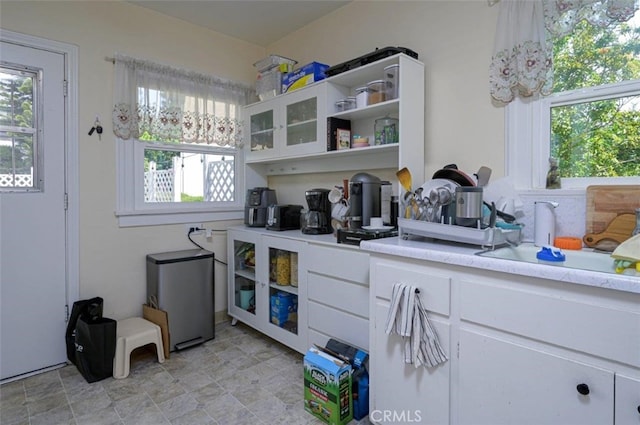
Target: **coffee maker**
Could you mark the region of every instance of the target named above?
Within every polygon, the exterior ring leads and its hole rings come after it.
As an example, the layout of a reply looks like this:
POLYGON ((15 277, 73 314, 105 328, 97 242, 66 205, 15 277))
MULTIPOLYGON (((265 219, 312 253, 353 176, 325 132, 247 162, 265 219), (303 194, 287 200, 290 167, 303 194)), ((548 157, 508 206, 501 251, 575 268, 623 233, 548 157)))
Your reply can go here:
POLYGON ((247 191, 246 202, 244 216, 244 222, 247 227, 265 227, 267 223, 267 210, 270 205, 277 204, 277 202, 275 190, 264 187, 256 187, 247 191))
POLYGON ((351 177, 349 186, 350 196, 349 200, 350 204, 349 229, 355 230, 360 229, 364 226, 369 226, 371 217, 381 217, 381 180, 377 177, 367 173, 358 173, 351 177))
POLYGON ((330 234, 334 231, 331 226, 331 204, 329 200, 329 194, 330 190, 326 189, 312 189, 306 191, 305 195, 308 206, 308 210, 305 215, 305 225, 302 229, 302 233, 307 234, 330 234))

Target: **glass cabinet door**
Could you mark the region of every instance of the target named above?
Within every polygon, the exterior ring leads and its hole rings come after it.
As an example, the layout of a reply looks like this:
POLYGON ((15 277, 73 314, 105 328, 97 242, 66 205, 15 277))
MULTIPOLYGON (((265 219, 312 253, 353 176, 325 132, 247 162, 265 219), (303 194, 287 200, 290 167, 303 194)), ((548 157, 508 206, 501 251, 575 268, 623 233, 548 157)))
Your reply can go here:
POLYGON ((259 155, 261 153, 268 154, 274 150, 275 135, 274 116, 274 109, 255 108, 257 109, 254 111, 249 110, 249 118, 250 126, 249 130, 250 140, 250 153, 255 153, 259 155))
POLYGON ((304 263, 304 251, 306 243, 283 238, 262 236, 262 252, 268 258, 266 284, 266 290, 260 293, 260 298, 256 303, 265 305, 259 311, 259 321, 264 324, 265 333, 277 340, 301 352, 305 351, 307 347, 306 320, 307 311, 306 302, 306 273, 304 263))
POLYGON ((291 156, 326 152, 326 116, 322 109, 325 105, 326 89, 325 85, 315 85, 296 90, 281 97, 282 105, 281 111, 282 115, 283 134, 277 136, 276 144, 280 144, 280 153, 284 156, 291 156))
POLYGON ((298 335, 298 252, 270 247, 269 252, 269 304, 270 308, 269 321, 272 325, 279 327, 293 334, 298 335))
POLYGON ((233 251, 234 255, 233 260, 234 269, 233 278, 234 299, 233 304, 236 308, 253 315, 256 314, 256 271, 255 243, 238 240, 233 240, 233 251))
POLYGON ((317 111, 317 96, 298 102, 286 105, 286 147, 290 146, 315 142, 317 139, 318 116, 317 111))

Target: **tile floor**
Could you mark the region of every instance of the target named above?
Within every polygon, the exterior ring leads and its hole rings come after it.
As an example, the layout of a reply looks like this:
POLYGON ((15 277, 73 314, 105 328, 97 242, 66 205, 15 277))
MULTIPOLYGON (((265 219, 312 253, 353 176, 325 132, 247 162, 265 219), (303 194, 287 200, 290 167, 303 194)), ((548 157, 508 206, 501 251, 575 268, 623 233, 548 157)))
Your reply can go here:
MULTIPOLYGON (((5 425, 40 425, 82 424, 99 425, 115 424, 150 425, 168 424, 255 425, 319 425, 324 423, 303 410, 303 398, 302 355, 239 323, 235 327, 226 322, 216 325, 216 338, 201 345, 181 352, 175 352, 162 364, 157 363, 154 352, 144 348, 135 351, 132 356, 131 371, 128 378, 120 380, 109 378, 89 385, 73 365, 0 386, 0 424, 5 425)), ((369 425, 368 418, 351 424, 369 425)))

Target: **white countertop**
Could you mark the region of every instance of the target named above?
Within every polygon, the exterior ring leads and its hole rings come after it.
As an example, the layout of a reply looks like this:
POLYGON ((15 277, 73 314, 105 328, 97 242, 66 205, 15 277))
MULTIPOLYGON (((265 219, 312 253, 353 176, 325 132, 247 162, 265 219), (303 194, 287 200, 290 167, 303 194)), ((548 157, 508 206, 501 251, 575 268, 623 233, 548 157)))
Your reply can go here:
POLYGON ((481 269, 546 279, 604 288, 636 293, 640 293, 640 273, 634 272, 634 275, 607 273, 576 269, 553 265, 539 264, 510 260, 486 257, 475 255, 482 250, 477 246, 434 241, 430 239, 411 236, 408 240, 397 237, 365 241, 361 242, 360 249, 372 253, 385 254, 420 260, 424 260, 481 269))

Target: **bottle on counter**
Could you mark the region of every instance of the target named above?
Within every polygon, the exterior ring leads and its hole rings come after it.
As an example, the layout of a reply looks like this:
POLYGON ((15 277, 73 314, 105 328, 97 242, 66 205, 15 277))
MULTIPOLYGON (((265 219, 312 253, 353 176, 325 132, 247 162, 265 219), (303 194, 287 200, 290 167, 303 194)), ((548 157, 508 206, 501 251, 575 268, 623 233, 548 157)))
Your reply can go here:
POLYGON ((636 225, 633 231, 632 232, 632 236, 634 236, 638 234, 640 234, 640 208, 636 208, 635 210, 636 218, 636 225))

